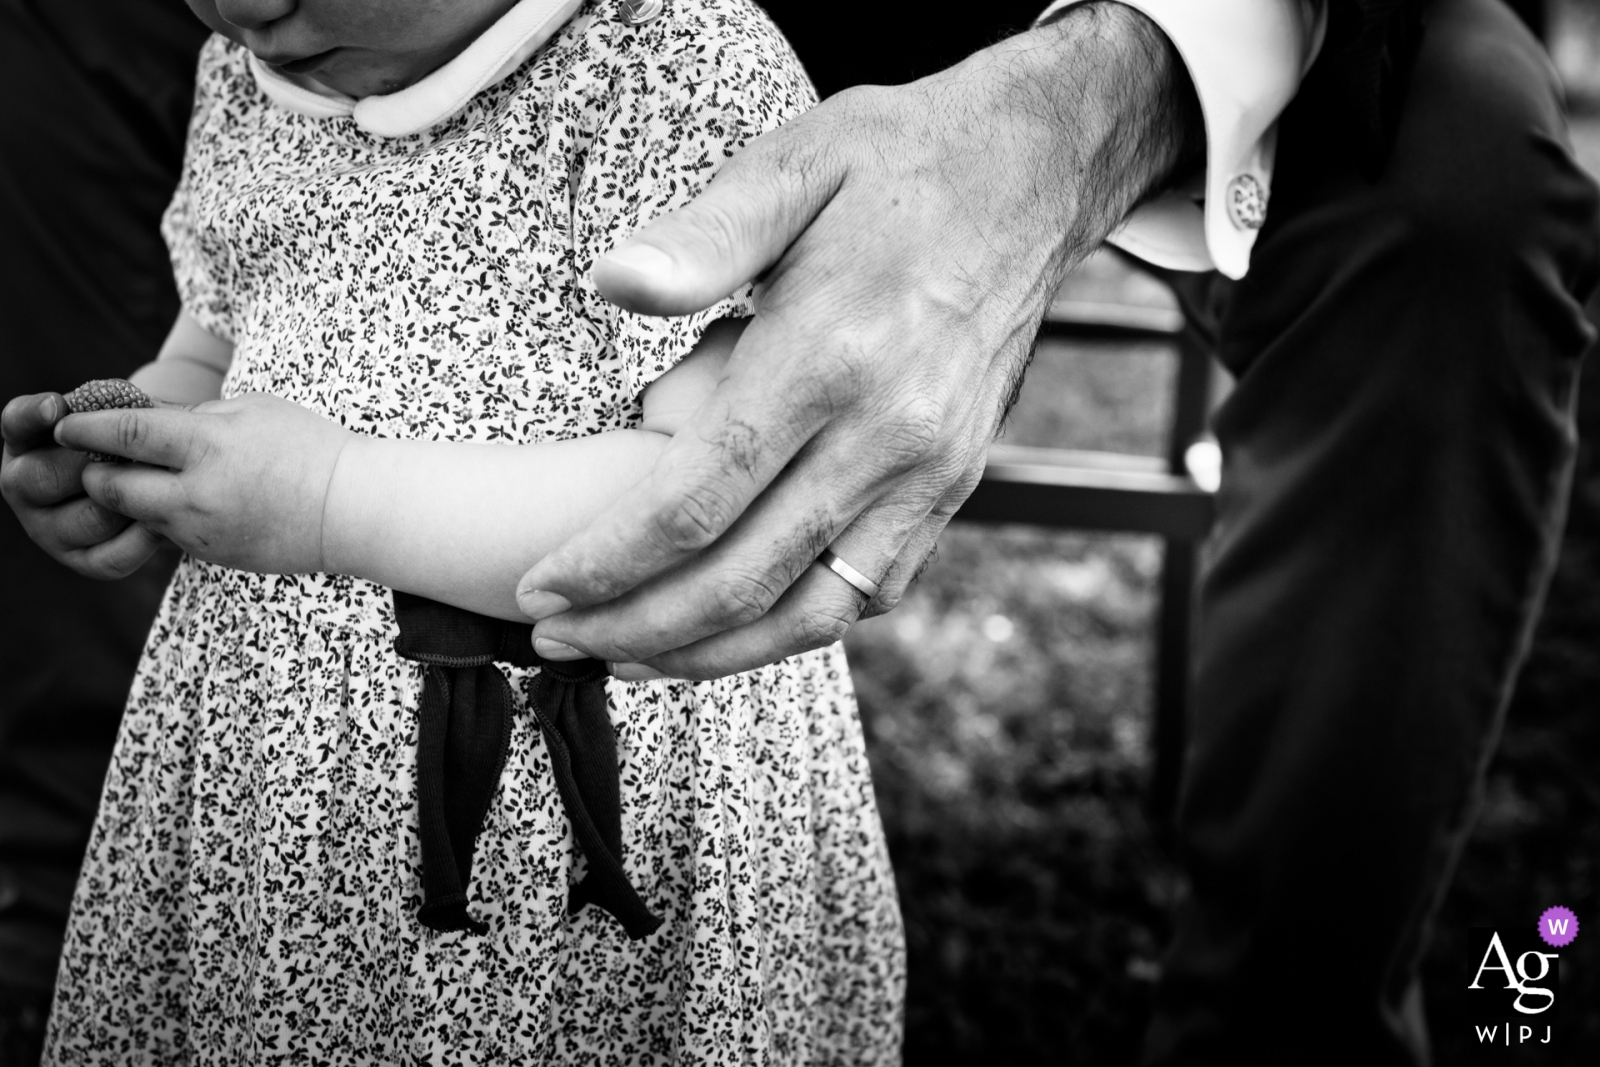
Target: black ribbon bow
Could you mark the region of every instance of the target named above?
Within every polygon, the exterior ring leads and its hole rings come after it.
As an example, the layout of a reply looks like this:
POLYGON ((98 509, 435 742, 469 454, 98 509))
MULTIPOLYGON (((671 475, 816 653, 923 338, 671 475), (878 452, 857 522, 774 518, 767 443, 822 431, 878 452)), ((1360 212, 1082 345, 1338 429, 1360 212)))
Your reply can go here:
POLYGON ((400 656, 427 665, 419 717, 417 779, 424 894, 418 921, 433 930, 487 932, 486 924, 469 916, 466 905, 474 847, 506 761, 514 703, 509 681, 496 664, 542 668, 528 684, 529 704, 541 727, 560 797, 587 862, 587 873, 569 892, 569 915, 591 902, 616 917, 632 940, 647 936, 661 925, 626 878, 621 863, 620 790, 615 738, 607 711, 604 664, 595 660, 545 661, 531 649, 532 626, 507 622, 397 591, 393 594, 400 634, 395 645, 400 656))

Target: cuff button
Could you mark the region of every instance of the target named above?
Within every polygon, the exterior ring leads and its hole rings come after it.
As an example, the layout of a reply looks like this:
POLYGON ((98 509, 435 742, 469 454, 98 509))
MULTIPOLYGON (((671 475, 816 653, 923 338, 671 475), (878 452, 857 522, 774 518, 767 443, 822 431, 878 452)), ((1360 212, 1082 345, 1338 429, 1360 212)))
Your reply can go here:
POLYGON ((1267 188, 1252 174, 1238 174, 1231 179, 1226 189, 1226 204, 1229 217, 1236 227, 1247 230, 1259 230, 1265 222, 1268 197, 1267 188))

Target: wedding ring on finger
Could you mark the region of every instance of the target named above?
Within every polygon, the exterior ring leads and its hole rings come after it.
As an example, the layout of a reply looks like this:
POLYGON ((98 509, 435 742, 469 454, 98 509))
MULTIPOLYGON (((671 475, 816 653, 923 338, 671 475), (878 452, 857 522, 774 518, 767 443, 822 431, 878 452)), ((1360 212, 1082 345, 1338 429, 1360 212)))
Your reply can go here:
POLYGON ((862 593, 870 600, 878 596, 880 585, 842 559, 830 548, 823 551, 816 561, 827 567, 853 587, 862 593))

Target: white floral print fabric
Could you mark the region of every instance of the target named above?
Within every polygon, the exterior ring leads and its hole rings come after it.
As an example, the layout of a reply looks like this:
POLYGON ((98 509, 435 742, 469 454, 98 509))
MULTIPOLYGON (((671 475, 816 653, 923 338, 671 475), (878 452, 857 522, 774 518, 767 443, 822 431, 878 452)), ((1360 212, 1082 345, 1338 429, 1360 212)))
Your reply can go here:
MULTIPOLYGON (((903 956, 898 910, 844 658, 837 646, 716 683, 608 683, 620 755, 625 870, 665 925, 638 943, 596 907, 566 915, 567 889, 581 864, 533 718, 519 706, 508 762, 473 860, 470 909, 491 931, 437 934, 421 927, 414 765, 421 668, 394 654, 395 621, 386 589, 331 575, 258 576, 186 559, 169 590, 137 674, 74 907, 45 1057, 49 1064, 551 1064, 898 1063, 903 956)), ((592 260, 642 223, 691 199, 732 151, 811 104, 813 92, 786 44, 749 0, 668 0, 665 16, 637 28, 622 23, 618 0, 591 2, 521 69, 425 134, 383 141, 344 119, 313 119, 273 107, 252 81, 243 50, 216 37, 203 50, 185 174, 165 224, 185 309, 236 348, 223 393, 272 392, 374 436, 515 443, 571 438, 637 424, 642 388, 683 356, 714 317, 749 312, 748 292, 704 314, 671 320, 627 315, 597 297, 586 278, 592 260)))

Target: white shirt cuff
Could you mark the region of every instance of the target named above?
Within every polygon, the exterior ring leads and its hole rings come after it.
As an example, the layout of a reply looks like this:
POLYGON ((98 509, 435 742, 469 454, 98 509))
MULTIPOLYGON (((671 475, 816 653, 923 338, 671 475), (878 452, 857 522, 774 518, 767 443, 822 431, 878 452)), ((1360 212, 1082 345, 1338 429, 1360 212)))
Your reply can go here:
MULTIPOLYGON (((1204 118, 1207 146, 1205 176, 1185 189, 1174 190, 1135 209, 1107 240, 1154 265, 1180 270, 1217 270, 1234 279, 1245 275, 1256 234, 1265 220, 1270 193, 1278 118, 1316 56, 1325 28, 1325 5, 1317 0, 1120 0, 1148 16, 1168 36, 1190 73, 1204 118)), ((1042 17, 1085 0, 1056 0, 1042 17)))

